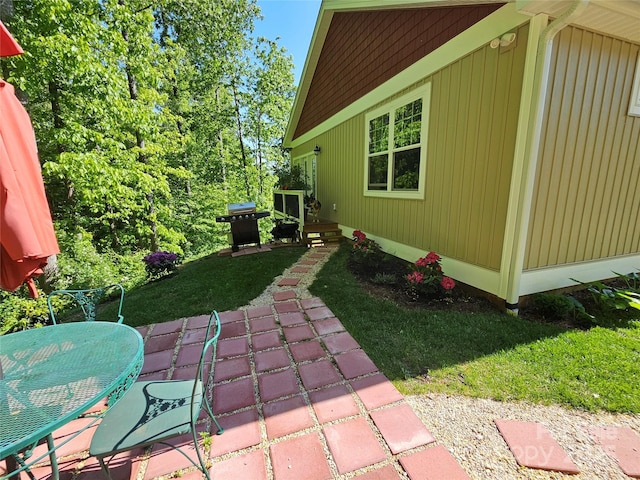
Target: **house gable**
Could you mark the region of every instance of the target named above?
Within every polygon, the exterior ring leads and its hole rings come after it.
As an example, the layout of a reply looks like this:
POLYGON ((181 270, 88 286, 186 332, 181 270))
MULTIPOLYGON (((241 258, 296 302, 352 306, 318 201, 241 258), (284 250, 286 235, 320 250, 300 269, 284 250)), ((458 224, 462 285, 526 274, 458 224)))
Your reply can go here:
POLYGON ((337 12, 333 15, 304 105, 293 138, 299 137, 394 76, 502 6, 495 4, 449 7, 437 7, 426 9, 405 9, 370 11, 337 12))

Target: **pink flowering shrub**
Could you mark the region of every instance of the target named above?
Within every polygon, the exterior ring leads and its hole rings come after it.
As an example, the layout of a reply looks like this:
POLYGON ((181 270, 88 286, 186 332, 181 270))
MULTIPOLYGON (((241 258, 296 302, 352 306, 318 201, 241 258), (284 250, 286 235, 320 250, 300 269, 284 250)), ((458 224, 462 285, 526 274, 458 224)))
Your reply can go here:
POLYGON ((412 271, 406 277, 409 295, 415 298, 438 296, 444 293, 450 292, 455 286, 455 281, 451 278, 444 275, 440 263, 441 258, 436 252, 429 252, 425 257, 421 257, 410 267, 412 271))
POLYGON ((383 253, 379 244, 375 240, 367 238, 366 234, 359 230, 353 230, 353 248, 351 258, 354 263, 358 266, 360 270, 370 270, 378 267, 383 258, 383 253))

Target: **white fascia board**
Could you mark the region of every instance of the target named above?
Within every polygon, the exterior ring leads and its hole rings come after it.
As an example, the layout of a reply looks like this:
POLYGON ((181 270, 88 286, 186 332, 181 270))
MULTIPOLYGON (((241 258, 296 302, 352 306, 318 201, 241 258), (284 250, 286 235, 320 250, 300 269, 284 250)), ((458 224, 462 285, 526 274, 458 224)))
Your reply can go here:
POLYGON ((635 254, 598 260, 547 267, 525 271, 522 275, 520 289, 520 296, 528 295, 534 293, 580 285, 571 278, 586 283, 612 278, 620 274, 626 274, 640 271, 640 254, 635 254))
MULTIPOLYGON (((441 263, 444 273, 454 279, 484 291, 498 296, 501 276, 499 272, 451 258, 443 256, 441 256, 441 263)), ((364 231, 368 238, 375 240, 385 252, 409 262, 414 262, 419 258, 424 256, 429 252, 411 246, 377 236, 364 231)), ((340 224, 339 227, 345 233, 355 231, 353 227, 340 224)))
POLYGON ((421 80, 429 76, 460 58, 487 44, 504 33, 529 21, 530 17, 516 11, 515 4, 509 3, 500 8, 398 74, 306 133, 292 141, 287 137, 287 146, 295 147, 318 136, 345 121, 361 113, 421 80))

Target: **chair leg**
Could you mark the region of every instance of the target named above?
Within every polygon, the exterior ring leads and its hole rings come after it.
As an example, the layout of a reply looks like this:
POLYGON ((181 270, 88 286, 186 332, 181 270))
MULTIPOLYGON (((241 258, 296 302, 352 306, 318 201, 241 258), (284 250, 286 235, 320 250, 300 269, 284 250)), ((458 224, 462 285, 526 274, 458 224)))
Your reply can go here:
POLYGON ((217 434, 220 435, 225 432, 224 431, 224 430, 219 423, 213 413, 208 401, 204 401, 203 405, 206 411, 209 416, 213 421, 215 424, 217 428, 217 434))
POLYGON ((212 418, 214 422, 217 427, 217 434, 220 435, 225 432, 224 431, 224 430, 219 423, 216 418, 213 414, 211 414, 211 418, 212 418))
POLYGON ((111 480, 110 472, 102 457, 96 459, 98 460, 98 461, 101 467, 101 468, 107 479, 111 480))

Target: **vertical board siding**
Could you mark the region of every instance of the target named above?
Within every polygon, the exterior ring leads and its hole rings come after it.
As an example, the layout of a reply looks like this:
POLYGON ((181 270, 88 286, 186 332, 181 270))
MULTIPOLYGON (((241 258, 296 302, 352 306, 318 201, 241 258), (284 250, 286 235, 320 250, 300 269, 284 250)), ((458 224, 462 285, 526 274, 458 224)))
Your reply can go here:
MULTIPOLYGON (((374 235, 426 251, 434 250, 443 255, 497 271, 500 267, 518 115, 528 29, 526 25, 519 29, 517 44, 513 49, 506 51, 484 47, 462 58, 428 78, 417 81, 412 90, 430 80, 431 92, 425 186, 425 200, 407 200, 364 196, 365 127, 364 114, 355 117, 295 149, 294 156, 313 149, 314 144, 321 145, 322 151, 318 158, 318 197, 323 205, 322 217, 369 232, 374 235), (337 207, 337 212, 331 211, 333 202, 337 207)), ((389 98, 397 98, 411 89, 407 89, 389 98)))
POLYGON ((628 116, 627 112, 639 46, 578 28, 571 27, 565 29, 556 37, 545 109, 545 124, 543 128, 525 262, 525 269, 580 262, 640 252, 640 225, 637 221, 640 202, 640 118, 628 116))

